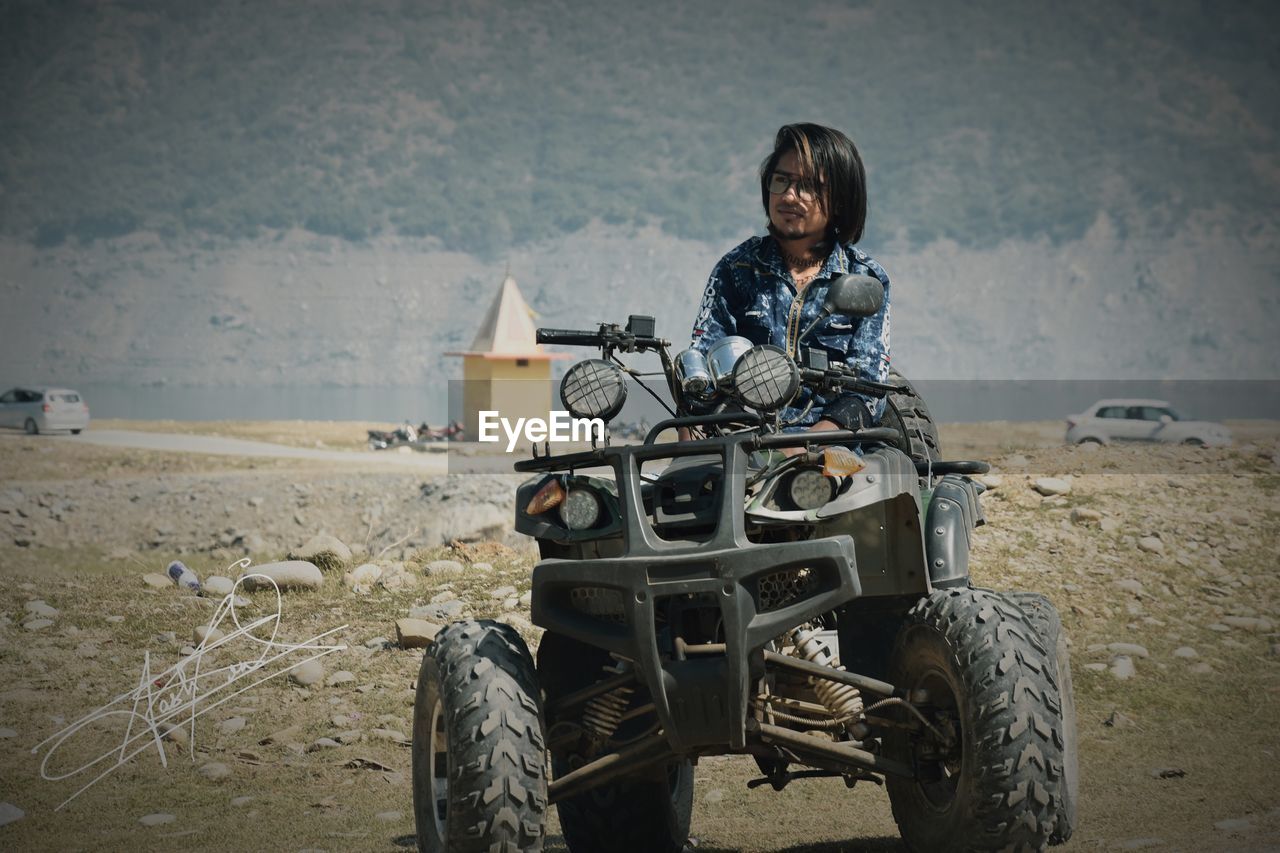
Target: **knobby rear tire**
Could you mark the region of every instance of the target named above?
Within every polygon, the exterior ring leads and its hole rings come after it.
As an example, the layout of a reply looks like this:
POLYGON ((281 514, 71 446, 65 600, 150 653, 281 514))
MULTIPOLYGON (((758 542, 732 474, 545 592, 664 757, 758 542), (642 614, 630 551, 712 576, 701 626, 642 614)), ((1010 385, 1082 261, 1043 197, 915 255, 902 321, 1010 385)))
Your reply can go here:
POLYGON ((887 395, 885 412, 880 422, 883 426, 906 431, 910 440, 910 456, 914 462, 938 461, 942 459, 938 429, 924 400, 909 381, 894 369, 890 368, 887 382, 891 384, 908 386, 907 392, 887 395))
POLYGON ((1048 840, 1051 845, 1061 844, 1070 839, 1076 825, 1079 777, 1076 718, 1068 643, 1057 609, 1046 596, 1035 592, 1010 591, 1002 594, 1021 608, 1036 628, 1053 660, 1062 704, 1063 734, 1064 781, 1062 803, 1054 828, 1048 840))

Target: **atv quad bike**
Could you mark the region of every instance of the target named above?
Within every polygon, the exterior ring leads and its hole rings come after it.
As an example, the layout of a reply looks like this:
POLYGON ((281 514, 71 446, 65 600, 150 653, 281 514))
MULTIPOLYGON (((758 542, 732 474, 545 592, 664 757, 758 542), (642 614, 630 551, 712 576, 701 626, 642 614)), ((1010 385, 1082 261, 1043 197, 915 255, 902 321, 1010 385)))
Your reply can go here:
MULTIPOLYGON (((446 626, 423 657, 414 717, 413 792, 420 851, 541 850, 547 806, 557 805, 565 841, 572 851, 679 852, 688 838, 695 764, 702 755, 753 755, 762 776, 748 784, 780 788, 814 775, 885 784, 902 838, 914 851, 1034 850, 1069 838, 1075 821, 1076 745, 1068 659, 1058 616, 1044 596, 973 588, 967 571, 971 533, 983 521, 977 484, 965 476, 987 471, 985 463, 940 461, 935 427, 910 385, 866 382, 819 347, 803 348, 799 364, 780 349, 729 337, 704 356, 691 350, 670 358, 668 342, 654 337, 652 318, 633 316, 625 328, 606 323, 596 332, 538 330, 539 342, 600 347, 601 357, 578 362, 563 378, 560 397, 573 416, 608 419, 620 412, 627 388, 620 353, 658 352, 674 416, 654 427, 641 444, 532 456, 515 467, 536 475, 517 489, 516 527, 539 542, 541 558, 532 576, 532 621, 545 629, 535 661, 516 630, 494 621, 466 621, 446 626), (822 396, 851 391, 890 397, 885 426, 854 431, 790 432, 780 414, 802 391, 822 396), (672 426, 694 431, 691 441, 658 441, 672 426)), ((845 275, 830 285, 818 325, 876 313, 884 294, 876 279, 845 275)))

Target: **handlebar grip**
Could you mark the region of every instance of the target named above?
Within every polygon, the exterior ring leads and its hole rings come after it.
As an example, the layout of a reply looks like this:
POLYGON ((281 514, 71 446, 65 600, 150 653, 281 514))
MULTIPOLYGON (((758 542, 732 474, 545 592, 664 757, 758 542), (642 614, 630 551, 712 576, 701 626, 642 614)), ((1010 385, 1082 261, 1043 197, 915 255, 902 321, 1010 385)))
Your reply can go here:
POLYGON ((539 328, 536 332, 536 342, 540 344, 554 344, 592 346, 600 346, 604 340, 598 331, 586 331, 559 329, 539 328))

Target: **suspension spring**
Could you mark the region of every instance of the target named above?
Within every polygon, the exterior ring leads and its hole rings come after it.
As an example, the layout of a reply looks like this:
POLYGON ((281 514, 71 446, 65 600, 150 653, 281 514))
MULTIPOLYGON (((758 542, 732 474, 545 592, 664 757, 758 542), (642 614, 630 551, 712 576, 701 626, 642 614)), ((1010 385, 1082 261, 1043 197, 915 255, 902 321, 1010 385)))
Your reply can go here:
MULTIPOLYGON (((628 709, 634 688, 629 685, 624 685, 587 701, 583 712, 582 721, 583 727, 602 742, 611 738, 616 731, 628 709)), ((606 666, 603 670, 611 676, 626 672, 630 666, 628 662, 619 660, 616 666, 606 666)))
MULTIPOLYGON (((814 692, 822 703, 835 716, 856 719, 863 715, 863 702, 860 691, 855 687, 815 677, 812 681, 814 692)), ((844 671, 838 657, 832 654, 830 648, 824 643, 816 630, 805 630, 803 626, 794 630, 791 637, 795 655, 810 662, 844 671)))

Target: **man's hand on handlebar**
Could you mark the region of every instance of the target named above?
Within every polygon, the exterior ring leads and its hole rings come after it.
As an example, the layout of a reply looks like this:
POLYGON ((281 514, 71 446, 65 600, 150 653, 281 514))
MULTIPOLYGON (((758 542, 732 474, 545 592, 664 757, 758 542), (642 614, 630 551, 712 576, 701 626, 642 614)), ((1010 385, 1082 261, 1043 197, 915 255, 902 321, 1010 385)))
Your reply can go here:
MULTIPOLYGON (((807 429, 808 432, 817 432, 842 429, 840 425, 828 419, 821 419, 807 429)), ((789 457, 803 454, 807 449, 803 446, 780 448, 780 452, 789 457)))

